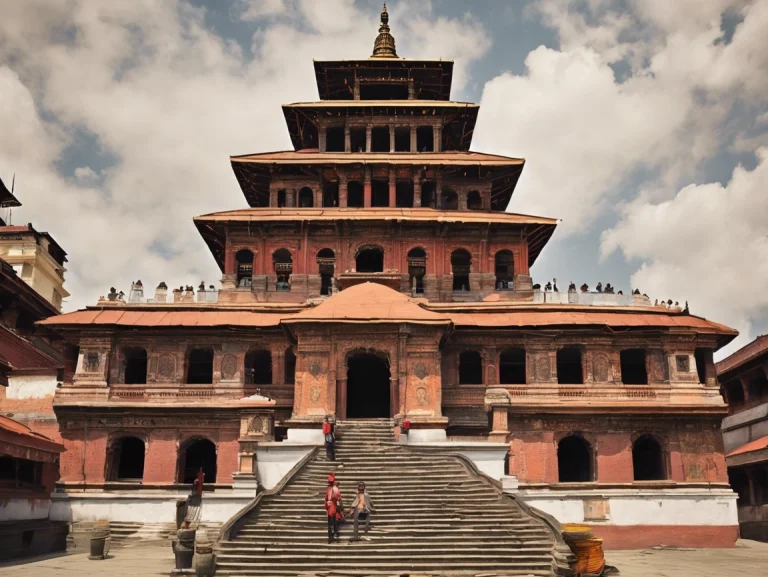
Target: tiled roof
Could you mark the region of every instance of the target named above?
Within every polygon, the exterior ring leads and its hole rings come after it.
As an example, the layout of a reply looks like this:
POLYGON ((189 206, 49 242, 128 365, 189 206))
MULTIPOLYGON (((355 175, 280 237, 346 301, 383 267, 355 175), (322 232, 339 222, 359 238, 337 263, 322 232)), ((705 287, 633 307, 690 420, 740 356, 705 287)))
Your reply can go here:
POLYGON ((756 339, 717 363, 716 364, 716 372, 721 375, 762 355, 768 353, 768 335, 763 335, 756 338, 756 339))
POLYGON ((39 433, 33 431, 28 427, 10 418, 0 415, 0 441, 10 442, 14 445, 33 448, 56 453, 64 452, 65 448, 64 446, 39 433))
POLYGON ((63 368, 63 364, 37 349, 34 345, 24 338, 11 331, 5 327, 0 325, 0 360, 11 370, 55 370, 63 368))
POLYGON ((230 157, 231 163, 288 164, 380 164, 389 163, 421 165, 470 165, 501 166, 524 165, 525 159, 473 152, 463 152, 459 151, 443 152, 410 153, 406 152, 396 153, 359 152, 355 153, 331 152, 320 153, 317 149, 305 149, 307 150, 271 152, 230 157))
POLYGON ((241 221, 271 221, 350 220, 378 220, 462 223, 521 224, 557 226, 558 219, 502 212, 437 210, 429 208, 329 208, 248 208, 214 213, 195 217, 194 222, 222 221, 226 222, 241 221))
POLYGON ((285 319, 283 323, 296 323, 312 321, 321 322, 408 322, 422 324, 432 324, 447 325, 451 322, 447 316, 424 309, 408 296, 378 283, 365 282, 348 288, 327 299, 314 308, 305 310, 285 319))
POLYGON ((756 451, 768 448, 768 435, 762 437, 747 443, 743 445, 731 452, 726 455, 726 457, 731 457, 742 454, 756 451))
POLYGON ((279 313, 268 313, 244 311, 174 311, 152 310, 109 310, 99 309, 97 310, 82 310, 49 318, 37 323, 45 326, 60 327, 83 325, 107 325, 141 327, 168 327, 172 326, 195 327, 213 327, 236 326, 259 327, 276 327, 286 315, 279 313))

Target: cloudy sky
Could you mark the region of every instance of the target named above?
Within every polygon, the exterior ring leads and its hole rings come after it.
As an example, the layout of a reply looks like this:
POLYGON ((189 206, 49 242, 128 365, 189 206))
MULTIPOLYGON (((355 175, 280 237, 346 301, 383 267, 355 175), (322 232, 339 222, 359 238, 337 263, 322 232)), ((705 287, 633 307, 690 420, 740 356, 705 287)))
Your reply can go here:
MULTIPOLYGON (((689 301, 692 311, 740 329, 739 345, 768 330, 768 0, 535 0, 528 2, 493 0, 392 0, 388 6, 400 56, 455 59, 453 98, 482 104, 472 149, 522 157, 528 162, 508 210, 562 218, 562 224, 532 270, 535 281, 610 282, 625 290, 636 286, 653 298, 689 301)), ((124 290, 138 277, 151 288, 162 280, 173 286, 218 280, 220 273, 190 220, 194 215, 246 206, 228 162, 229 155, 290 148, 279 104, 317 99, 311 59, 368 57, 376 34, 380 2, 365 0, 4 0, 0 8, 0 175, 8 184, 14 172, 23 207, 13 212, 13 221, 49 231, 69 253, 68 311, 93 303, 113 285, 124 290)))

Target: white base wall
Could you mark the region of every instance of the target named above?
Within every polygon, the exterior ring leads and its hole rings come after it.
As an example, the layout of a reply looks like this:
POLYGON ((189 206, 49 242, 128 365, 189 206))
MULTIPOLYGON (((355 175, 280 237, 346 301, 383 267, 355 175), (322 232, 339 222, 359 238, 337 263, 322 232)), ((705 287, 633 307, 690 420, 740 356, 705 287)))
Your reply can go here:
POLYGON ((264 488, 269 489, 274 488, 288 472, 318 444, 314 443, 293 443, 285 440, 284 442, 264 442, 257 445, 255 457, 255 462, 258 480, 264 488))
POLYGON ((6 392, 7 399, 38 399, 48 397, 54 395, 58 384, 57 376, 54 372, 47 375, 43 374, 33 375, 21 375, 17 374, 9 376, 6 392))
POLYGON ((581 523, 615 525, 681 525, 732 526, 738 524, 736 503, 737 495, 731 489, 683 488, 666 489, 646 489, 576 490, 562 493, 543 489, 520 490, 519 496, 528 504, 550 514, 562 523, 581 523), (587 518, 585 512, 589 502, 608 501, 607 512, 604 519, 587 518))
POLYGON ((0 501, 0 521, 16 521, 48 519, 51 503, 49 499, 9 499, 0 501))
MULTIPOLYGON (((415 447, 430 447, 449 450, 463 455, 472 461, 479 470, 495 480, 500 480, 506 475, 505 468, 505 458, 510 448, 507 443, 449 441, 441 442, 417 442, 412 435, 415 431, 411 431, 407 440, 404 444, 415 447)), ((403 437, 401 434, 401 443, 403 437)))
MULTIPOLYGON (((51 520, 75 522, 106 520, 117 522, 131 522, 152 524, 159 523, 175 524, 176 516, 176 502, 187 498, 187 493, 169 491, 155 494, 138 495, 134 492, 84 493, 56 493, 52 495, 50 516, 51 520)), ((255 493, 203 494, 202 523, 224 523, 253 500, 255 493)))

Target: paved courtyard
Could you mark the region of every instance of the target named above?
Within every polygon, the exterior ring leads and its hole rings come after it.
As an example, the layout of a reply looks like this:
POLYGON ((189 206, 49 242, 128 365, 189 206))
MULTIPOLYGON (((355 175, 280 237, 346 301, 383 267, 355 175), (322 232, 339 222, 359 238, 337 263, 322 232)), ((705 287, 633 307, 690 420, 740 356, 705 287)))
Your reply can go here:
MULTIPOLYGON (((607 554, 608 563, 619 568, 621 577, 736 577, 768 575, 768 544, 741 540, 735 549, 656 549, 632 551, 612 551, 607 554)), ((87 559, 87 551, 78 550, 56 557, 30 560, 23 562, 0 564, 0 575, 18 577, 145 577, 169 574, 173 566, 173 557, 169 544, 156 544, 152 543, 113 549, 111 558, 103 561, 91 561, 87 559)))

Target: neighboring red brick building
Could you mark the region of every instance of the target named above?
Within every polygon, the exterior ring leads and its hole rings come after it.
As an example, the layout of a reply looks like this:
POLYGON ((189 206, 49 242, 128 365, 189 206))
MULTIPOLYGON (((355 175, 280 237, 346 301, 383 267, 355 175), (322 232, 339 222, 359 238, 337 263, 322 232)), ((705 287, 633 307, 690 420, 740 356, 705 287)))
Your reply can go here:
POLYGON ((738 534, 734 495, 728 484, 719 425, 726 411, 715 373, 712 353, 734 338, 736 331, 673 307, 655 306, 642 295, 541 290, 531 282, 530 269, 555 229, 557 220, 505 212, 525 161, 469 151, 478 106, 449 100, 453 62, 441 60, 410 60, 397 57, 393 45, 380 42, 372 59, 314 62, 321 101, 283 106, 295 151, 232 157, 232 166, 251 208, 199 216, 194 222, 223 272, 221 292, 183 287, 170 294, 161 282, 153 299, 144 298, 142 283, 134 283, 126 302, 114 291, 96 306, 39 322, 43 334, 58 336, 79 349, 76 372, 56 393, 55 409, 67 451, 62 459, 61 499, 76 522, 110 514, 115 519, 163 523, 173 520, 173 502, 201 466, 213 487, 207 521, 224 521, 253 496, 243 486, 273 486, 320 437, 321 418, 330 412, 339 419, 387 417, 412 421, 409 443, 463 451, 485 471, 512 486, 516 476, 521 496, 563 521, 590 522, 610 546, 685 545, 732 546, 738 534))
POLYGON ((764 541, 768 541, 768 335, 763 335, 716 364, 721 386, 721 391, 728 404, 728 415, 723 421, 722 426, 729 478, 733 488, 738 494, 738 513, 742 537, 764 541))

